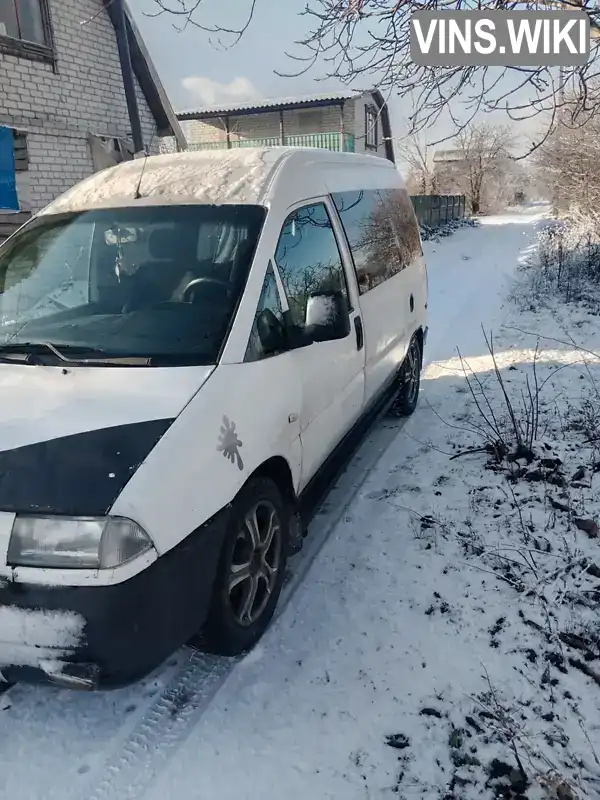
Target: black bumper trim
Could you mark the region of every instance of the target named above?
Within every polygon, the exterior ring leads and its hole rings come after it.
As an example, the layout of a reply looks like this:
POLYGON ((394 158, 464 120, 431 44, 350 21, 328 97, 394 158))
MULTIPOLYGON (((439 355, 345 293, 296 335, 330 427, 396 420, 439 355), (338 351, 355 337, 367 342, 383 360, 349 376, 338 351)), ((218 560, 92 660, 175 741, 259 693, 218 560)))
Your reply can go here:
MULTIPOLYGON (((51 587, 31 584, 11 583, 0 590, 0 605, 29 610, 70 611, 81 615, 85 620, 83 641, 62 659, 65 663, 80 665, 81 669, 67 667, 66 672, 76 673, 97 667, 94 688, 112 689, 130 684, 150 673, 202 628, 208 609, 222 543, 229 517, 229 509, 225 508, 174 548, 130 580, 112 586, 51 587)), ((15 664, 0 667, 6 681, 53 682, 41 668, 15 664)), ((0 627, 0 664, 2 664, 2 632, 0 627)))

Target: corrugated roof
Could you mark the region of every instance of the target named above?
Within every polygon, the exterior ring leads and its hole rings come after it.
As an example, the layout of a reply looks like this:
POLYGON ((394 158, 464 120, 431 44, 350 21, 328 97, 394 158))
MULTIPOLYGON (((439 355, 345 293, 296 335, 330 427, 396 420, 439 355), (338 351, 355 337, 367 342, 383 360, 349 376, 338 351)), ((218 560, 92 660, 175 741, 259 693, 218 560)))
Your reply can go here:
POLYGON ((190 119, 202 115, 232 114, 236 112, 246 112, 264 109, 278 109, 282 107, 296 107, 305 105, 309 106, 313 104, 324 104, 328 102, 347 100, 362 96, 368 92, 357 90, 347 90, 343 92, 328 92, 328 93, 249 101, 245 103, 232 105, 225 105, 221 104, 180 111, 176 116, 181 120, 190 119))

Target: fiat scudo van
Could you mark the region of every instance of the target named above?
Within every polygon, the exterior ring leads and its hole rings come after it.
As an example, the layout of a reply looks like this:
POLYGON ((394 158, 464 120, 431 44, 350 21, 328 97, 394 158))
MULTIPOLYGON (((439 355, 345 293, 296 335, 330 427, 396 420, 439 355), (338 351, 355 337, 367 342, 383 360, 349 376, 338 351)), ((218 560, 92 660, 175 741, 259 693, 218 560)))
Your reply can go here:
POLYGON ((128 162, 90 176, 46 207, 0 247, 0 671, 5 680, 43 680, 86 689, 124 685, 147 674, 184 643, 195 643, 217 654, 236 655, 251 648, 267 628, 280 594, 287 560, 301 548, 306 530, 305 500, 367 420, 386 405, 406 416, 416 408, 427 327, 427 276, 418 227, 409 197, 395 165, 383 158, 310 149, 274 148, 179 153, 128 162))

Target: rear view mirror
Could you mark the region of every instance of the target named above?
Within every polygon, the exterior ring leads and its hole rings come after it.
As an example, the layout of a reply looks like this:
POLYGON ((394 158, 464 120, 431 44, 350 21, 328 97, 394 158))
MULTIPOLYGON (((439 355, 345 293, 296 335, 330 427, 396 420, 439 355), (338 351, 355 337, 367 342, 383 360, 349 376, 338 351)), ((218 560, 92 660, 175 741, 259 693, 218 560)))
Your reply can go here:
POLYGON ((285 349, 285 332, 283 324, 270 309, 264 309, 259 315, 257 319, 257 331, 261 345, 265 354, 271 354, 285 349))
POLYGON ((342 339, 349 335, 350 331, 349 309, 347 300, 343 293, 338 291, 320 291, 310 295, 307 302, 305 324, 306 330, 313 342, 321 342, 342 339))
POLYGON ((121 228, 114 226, 113 228, 106 230, 104 235, 106 244, 114 246, 114 245, 134 242, 138 240, 138 233, 136 229, 127 227, 121 228))

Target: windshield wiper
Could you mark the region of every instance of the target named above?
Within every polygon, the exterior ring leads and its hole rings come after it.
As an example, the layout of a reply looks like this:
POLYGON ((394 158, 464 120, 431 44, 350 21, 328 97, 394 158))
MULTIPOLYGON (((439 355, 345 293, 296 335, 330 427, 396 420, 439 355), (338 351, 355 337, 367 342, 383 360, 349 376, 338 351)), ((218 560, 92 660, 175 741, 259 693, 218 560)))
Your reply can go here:
POLYGON ((101 349, 79 345, 60 345, 60 350, 54 343, 47 341, 40 342, 16 342, 0 344, 0 357, 4 356, 7 360, 12 361, 11 355, 17 356, 22 355, 29 356, 39 354, 45 350, 50 352, 63 363, 81 365, 106 365, 113 366, 119 364, 130 366, 149 365, 150 357, 122 356, 112 355, 101 349), (90 357, 79 357, 69 354, 82 352, 94 354, 90 357))

